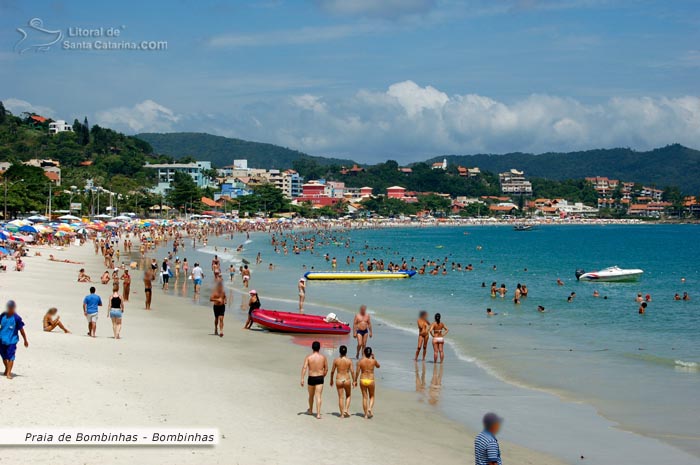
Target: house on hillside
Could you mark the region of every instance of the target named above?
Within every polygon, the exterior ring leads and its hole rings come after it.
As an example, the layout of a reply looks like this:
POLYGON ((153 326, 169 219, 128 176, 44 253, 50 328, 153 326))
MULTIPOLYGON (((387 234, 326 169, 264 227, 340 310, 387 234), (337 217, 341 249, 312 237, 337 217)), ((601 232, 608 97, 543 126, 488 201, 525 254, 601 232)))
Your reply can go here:
POLYGON ((447 160, 445 159, 442 160, 444 161, 433 163, 431 166, 431 168, 435 170, 436 169, 447 170, 447 160))
POLYGON ((73 132, 73 127, 63 120, 57 120, 49 123, 49 134, 56 134, 64 132, 73 132))

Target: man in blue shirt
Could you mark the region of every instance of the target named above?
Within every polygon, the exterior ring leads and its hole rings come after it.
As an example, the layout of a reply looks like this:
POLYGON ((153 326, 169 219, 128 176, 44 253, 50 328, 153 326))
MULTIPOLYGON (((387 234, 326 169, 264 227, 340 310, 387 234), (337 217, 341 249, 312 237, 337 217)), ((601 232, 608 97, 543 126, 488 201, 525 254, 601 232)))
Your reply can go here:
POLYGON ((28 347, 28 341, 24 329, 24 324, 22 319, 16 312, 16 303, 11 300, 7 302, 6 311, 0 314, 0 355, 2 358, 5 369, 4 374, 8 379, 12 379, 12 370, 15 359, 16 346, 19 340, 20 333, 24 342, 24 346, 28 347))
POLYGON ((101 298, 95 294, 96 290, 95 287, 90 287, 90 294, 85 297, 83 303, 83 308, 84 314, 88 322, 88 336, 92 337, 96 337, 96 325, 99 307, 102 306, 101 298))
POLYGON ((502 465, 500 450, 496 436, 500 430, 503 419, 494 413, 487 413, 483 418, 483 423, 484 429, 475 439, 475 465, 502 465))

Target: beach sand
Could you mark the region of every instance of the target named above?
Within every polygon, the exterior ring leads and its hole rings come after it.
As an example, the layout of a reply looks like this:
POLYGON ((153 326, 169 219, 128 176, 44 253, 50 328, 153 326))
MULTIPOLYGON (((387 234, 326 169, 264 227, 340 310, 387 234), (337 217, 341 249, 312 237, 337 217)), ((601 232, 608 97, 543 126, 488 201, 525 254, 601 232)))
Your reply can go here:
MULTIPOLYGON (((91 244, 61 251, 36 247, 44 256, 27 258, 24 273, 9 271, 0 277, 0 300, 14 299, 25 322, 30 348, 18 347, 14 380, 0 379, 3 402, 3 427, 217 427, 221 435, 219 446, 145 447, 13 447, 4 449, 0 463, 91 464, 95 463, 244 464, 286 463, 293 464, 352 462, 417 464, 432 460, 446 464, 473 463, 473 433, 417 400, 414 394, 378 387, 375 418, 369 421, 357 416, 343 420, 334 415, 338 404, 335 390, 326 385, 323 408, 324 418, 320 421, 306 415, 306 389, 299 386, 299 372, 307 349, 289 343, 288 339, 256 331, 241 331, 240 319, 231 314, 240 311, 238 301, 229 307, 224 339, 212 335, 213 317, 210 308, 194 304, 191 299, 164 294, 154 284, 153 311, 144 311, 141 271, 133 271, 131 302, 127 303, 121 340, 114 341, 106 308, 102 307, 95 340, 87 337, 81 301, 91 284, 75 282, 80 265, 48 261, 49 252, 58 258, 84 261, 87 272, 96 280, 103 269, 101 256, 95 256, 91 244), (62 320, 74 334, 43 333, 40 319, 50 306, 58 307, 62 320)), ((550 465, 561 463, 558 459, 502 441, 504 463, 550 465)), ((361 394, 356 388, 350 412, 361 413, 361 394)), ((104 302, 110 294, 111 285, 95 284, 104 302)))

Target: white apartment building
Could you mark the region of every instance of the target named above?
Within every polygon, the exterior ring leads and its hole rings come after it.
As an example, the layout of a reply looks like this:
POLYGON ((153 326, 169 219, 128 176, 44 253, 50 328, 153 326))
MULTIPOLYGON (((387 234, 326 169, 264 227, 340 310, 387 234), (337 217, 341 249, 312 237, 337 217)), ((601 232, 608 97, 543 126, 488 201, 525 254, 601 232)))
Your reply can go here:
POLYGON ((506 194, 523 195, 532 195, 532 187, 531 182, 526 180, 523 171, 519 171, 515 169, 511 169, 510 171, 498 174, 502 193, 506 194))
POLYGON ((176 172, 188 174, 200 188, 213 187, 209 178, 203 175, 203 171, 211 169, 211 161, 198 161, 194 163, 153 164, 146 164, 145 168, 157 170, 157 186, 151 190, 155 193, 163 195, 168 191, 173 180, 176 172))

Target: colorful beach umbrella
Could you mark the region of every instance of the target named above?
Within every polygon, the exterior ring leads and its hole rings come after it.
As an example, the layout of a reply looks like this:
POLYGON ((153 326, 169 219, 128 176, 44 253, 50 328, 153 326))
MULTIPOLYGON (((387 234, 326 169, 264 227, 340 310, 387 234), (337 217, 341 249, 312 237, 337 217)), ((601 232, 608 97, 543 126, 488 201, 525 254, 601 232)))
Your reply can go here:
POLYGON ((38 230, 33 226, 30 225, 20 226, 19 231, 22 232, 27 233, 34 234, 38 233, 38 230))

